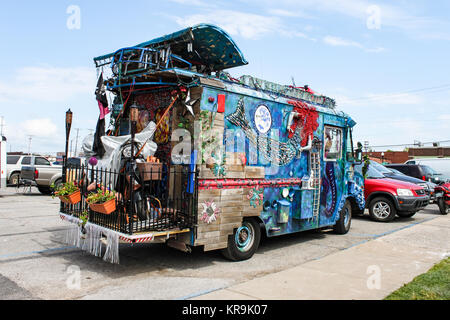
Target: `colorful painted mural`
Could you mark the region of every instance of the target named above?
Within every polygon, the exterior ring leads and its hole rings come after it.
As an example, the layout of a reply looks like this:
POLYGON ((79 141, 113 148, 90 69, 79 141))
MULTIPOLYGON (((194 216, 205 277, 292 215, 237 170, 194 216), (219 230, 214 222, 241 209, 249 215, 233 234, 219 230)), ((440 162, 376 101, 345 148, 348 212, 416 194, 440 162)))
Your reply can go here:
POLYGON ((339 213, 346 200, 350 199, 359 206, 364 206, 361 191, 362 181, 355 180, 355 174, 348 174, 353 165, 347 161, 345 152, 346 145, 345 134, 350 127, 348 118, 328 108, 301 101, 280 98, 277 102, 269 96, 263 98, 246 94, 245 90, 232 85, 224 91, 208 87, 204 88, 201 109, 212 113, 216 112, 213 102, 218 94, 225 94, 225 131, 230 131, 234 134, 224 134, 224 143, 227 153, 244 152, 247 166, 264 167, 264 177, 256 179, 235 179, 225 176, 218 179, 199 180, 199 190, 250 188, 250 199, 263 203, 259 216, 264 223, 268 237, 326 226, 333 226, 339 218, 339 213), (254 188, 264 186, 261 198, 254 192, 254 188), (318 155, 313 162, 311 153, 318 155), (316 166, 316 173, 312 168, 316 166))

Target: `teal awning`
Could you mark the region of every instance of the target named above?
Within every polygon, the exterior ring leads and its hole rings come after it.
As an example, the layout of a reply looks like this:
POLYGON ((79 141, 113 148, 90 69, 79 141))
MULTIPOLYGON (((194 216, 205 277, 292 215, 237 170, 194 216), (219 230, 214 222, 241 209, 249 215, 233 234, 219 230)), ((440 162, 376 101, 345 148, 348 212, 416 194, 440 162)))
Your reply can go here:
MULTIPOLYGON (((139 44, 133 47, 157 48, 161 48, 169 44, 173 53, 194 64, 206 65, 212 70, 219 71, 225 69, 244 65, 248 64, 243 55, 231 37, 222 29, 216 26, 208 24, 201 24, 139 44), (192 48, 188 45, 192 42, 192 48)), ((115 53, 113 53, 94 58, 97 65, 102 61, 110 59, 115 53)))

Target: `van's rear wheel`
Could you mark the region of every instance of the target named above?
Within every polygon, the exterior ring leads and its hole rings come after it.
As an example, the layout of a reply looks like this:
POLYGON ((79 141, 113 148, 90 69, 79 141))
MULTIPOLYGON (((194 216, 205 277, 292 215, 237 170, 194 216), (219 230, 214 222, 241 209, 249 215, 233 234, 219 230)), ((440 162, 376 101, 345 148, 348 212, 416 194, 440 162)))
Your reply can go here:
POLYGON ((258 249, 261 237, 261 230, 259 224, 253 219, 247 219, 249 220, 244 220, 242 224, 239 228, 235 229, 233 235, 230 235, 228 239, 228 247, 222 250, 222 254, 228 259, 235 261, 247 260, 253 256, 257 249, 258 249))

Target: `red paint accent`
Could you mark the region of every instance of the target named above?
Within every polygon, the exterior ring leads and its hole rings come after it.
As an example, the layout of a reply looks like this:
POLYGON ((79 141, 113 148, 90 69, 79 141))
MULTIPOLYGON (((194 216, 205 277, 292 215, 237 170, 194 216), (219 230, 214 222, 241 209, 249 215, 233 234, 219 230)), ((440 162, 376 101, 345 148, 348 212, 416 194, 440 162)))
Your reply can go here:
POLYGON ((221 113, 225 112, 225 95, 223 94, 218 94, 217 99, 218 107, 217 112, 219 113, 221 113))
POLYGON ((288 103, 294 106, 293 111, 298 113, 299 115, 296 119, 291 126, 292 133, 290 131, 288 137, 292 138, 295 132, 297 126, 302 127, 302 138, 301 145, 302 147, 306 146, 308 142, 308 138, 312 138, 315 130, 318 128, 318 117, 319 115, 315 107, 309 105, 303 102, 299 101, 288 101, 288 103))
POLYGON ((199 190, 216 189, 235 189, 244 188, 265 187, 278 187, 296 185, 302 185, 302 178, 290 178, 288 179, 199 179, 198 184, 199 190))

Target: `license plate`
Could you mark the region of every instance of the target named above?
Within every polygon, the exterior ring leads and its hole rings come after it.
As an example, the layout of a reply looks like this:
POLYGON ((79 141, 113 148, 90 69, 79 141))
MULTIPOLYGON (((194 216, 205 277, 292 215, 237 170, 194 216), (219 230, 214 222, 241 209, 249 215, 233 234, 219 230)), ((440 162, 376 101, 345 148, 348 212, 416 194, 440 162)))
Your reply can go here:
POLYGON ((434 194, 436 195, 434 196, 438 197, 442 197, 443 196, 443 192, 438 192, 434 194))

